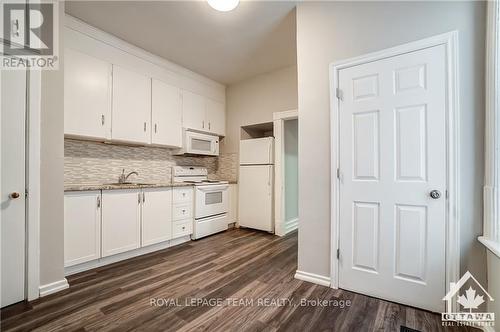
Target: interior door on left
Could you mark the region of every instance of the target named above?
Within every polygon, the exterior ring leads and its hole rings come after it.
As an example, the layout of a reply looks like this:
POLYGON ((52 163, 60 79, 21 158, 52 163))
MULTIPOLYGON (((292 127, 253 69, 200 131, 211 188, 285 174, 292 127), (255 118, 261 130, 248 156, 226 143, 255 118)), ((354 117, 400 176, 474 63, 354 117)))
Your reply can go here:
POLYGON ((1 129, 1 178, 0 187, 1 199, 0 203, 1 263, 1 303, 2 307, 21 301, 25 299, 25 168, 25 127, 26 105, 26 72, 21 70, 4 70, 0 72, 1 98, 1 115, 0 119, 1 129))

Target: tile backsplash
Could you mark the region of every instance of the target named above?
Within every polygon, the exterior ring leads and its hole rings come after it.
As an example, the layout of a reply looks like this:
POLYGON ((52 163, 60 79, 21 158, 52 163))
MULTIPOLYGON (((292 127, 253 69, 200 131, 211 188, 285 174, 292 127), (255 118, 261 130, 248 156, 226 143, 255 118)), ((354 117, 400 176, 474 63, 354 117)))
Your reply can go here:
POLYGON ((177 165, 202 166, 208 168, 209 178, 233 181, 237 179, 237 154, 225 154, 218 157, 210 157, 176 156, 172 154, 175 150, 163 148, 138 146, 114 145, 96 142, 65 139, 64 154, 64 175, 66 184, 82 184, 109 183, 116 182, 123 169, 127 173, 131 171, 137 171, 139 176, 132 175, 131 179, 134 181, 150 183, 160 183, 171 182, 171 167, 177 165))

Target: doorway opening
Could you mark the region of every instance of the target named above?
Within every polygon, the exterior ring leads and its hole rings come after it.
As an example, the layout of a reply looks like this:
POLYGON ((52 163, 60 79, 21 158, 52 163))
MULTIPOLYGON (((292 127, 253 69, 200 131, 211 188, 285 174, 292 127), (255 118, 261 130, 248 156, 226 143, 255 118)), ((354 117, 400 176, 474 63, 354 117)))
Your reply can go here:
POLYGON ((273 124, 274 128, 275 144, 275 234, 279 236, 283 236, 297 229, 299 220, 298 215, 298 113, 295 109, 291 111, 273 113, 274 120, 273 124))

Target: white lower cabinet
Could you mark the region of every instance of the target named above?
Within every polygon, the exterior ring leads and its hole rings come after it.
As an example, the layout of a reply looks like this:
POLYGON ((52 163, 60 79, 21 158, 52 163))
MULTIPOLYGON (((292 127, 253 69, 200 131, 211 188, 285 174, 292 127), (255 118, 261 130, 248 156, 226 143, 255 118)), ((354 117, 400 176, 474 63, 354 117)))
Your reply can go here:
POLYGON ((142 246, 150 245, 172 239, 172 188, 162 188, 160 189, 143 189, 142 216, 142 246))
POLYGON ((111 190, 66 192, 64 199, 64 257, 64 265, 74 271, 80 271, 137 255, 139 248, 146 247, 142 252, 149 252, 156 245, 162 248, 169 245, 168 241, 193 234, 193 187, 171 188, 160 188, 129 189, 111 190), (106 257, 130 251, 131 253, 113 258, 106 257), (82 266, 78 264, 92 262, 82 266))
POLYGON ((81 192, 69 192, 65 194, 64 201, 64 263, 65 267, 76 265, 101 258, 101 191, 83 191, 81 192))
POLYGON ((193 217, 194 213, 193 198, 194 194, 193 187, 182 187, 178 188, 174 188, 173 191, 172 218, 172 239, 190 235, 193 233, 193 224, 194 220, 193 217))
POLYGON ((130 250, 140 248, 141 216, 142 192, 139 190, 110 190, 102 192, 102 258, 130 250))

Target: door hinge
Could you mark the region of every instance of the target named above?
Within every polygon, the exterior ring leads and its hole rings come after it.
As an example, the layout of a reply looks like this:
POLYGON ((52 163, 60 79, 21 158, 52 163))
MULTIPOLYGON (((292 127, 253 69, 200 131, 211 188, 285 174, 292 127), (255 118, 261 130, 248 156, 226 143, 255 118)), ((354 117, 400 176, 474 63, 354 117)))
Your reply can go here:
POLYGON ((340 178, 340 170, 341 169, 337 168, 337 173, 336 171, 337 177, 339 180, 340 178))
POLYGON ((449 198, 449 194, 448 190, 445 190, 445 198, 448 199, 449 198))
POLYGON ((336 96, 339 100, 343 100, 343 92, 340 88, 336 88, 336 96))
POLYGON ((28 199, 29 195, 29 191, 26 189, 25 190, 25 199, 28 199))
POLYGON ((337 254, 336 252, 337 258, 338 260, 340 257, 340 249, 337 249, 337 254))

